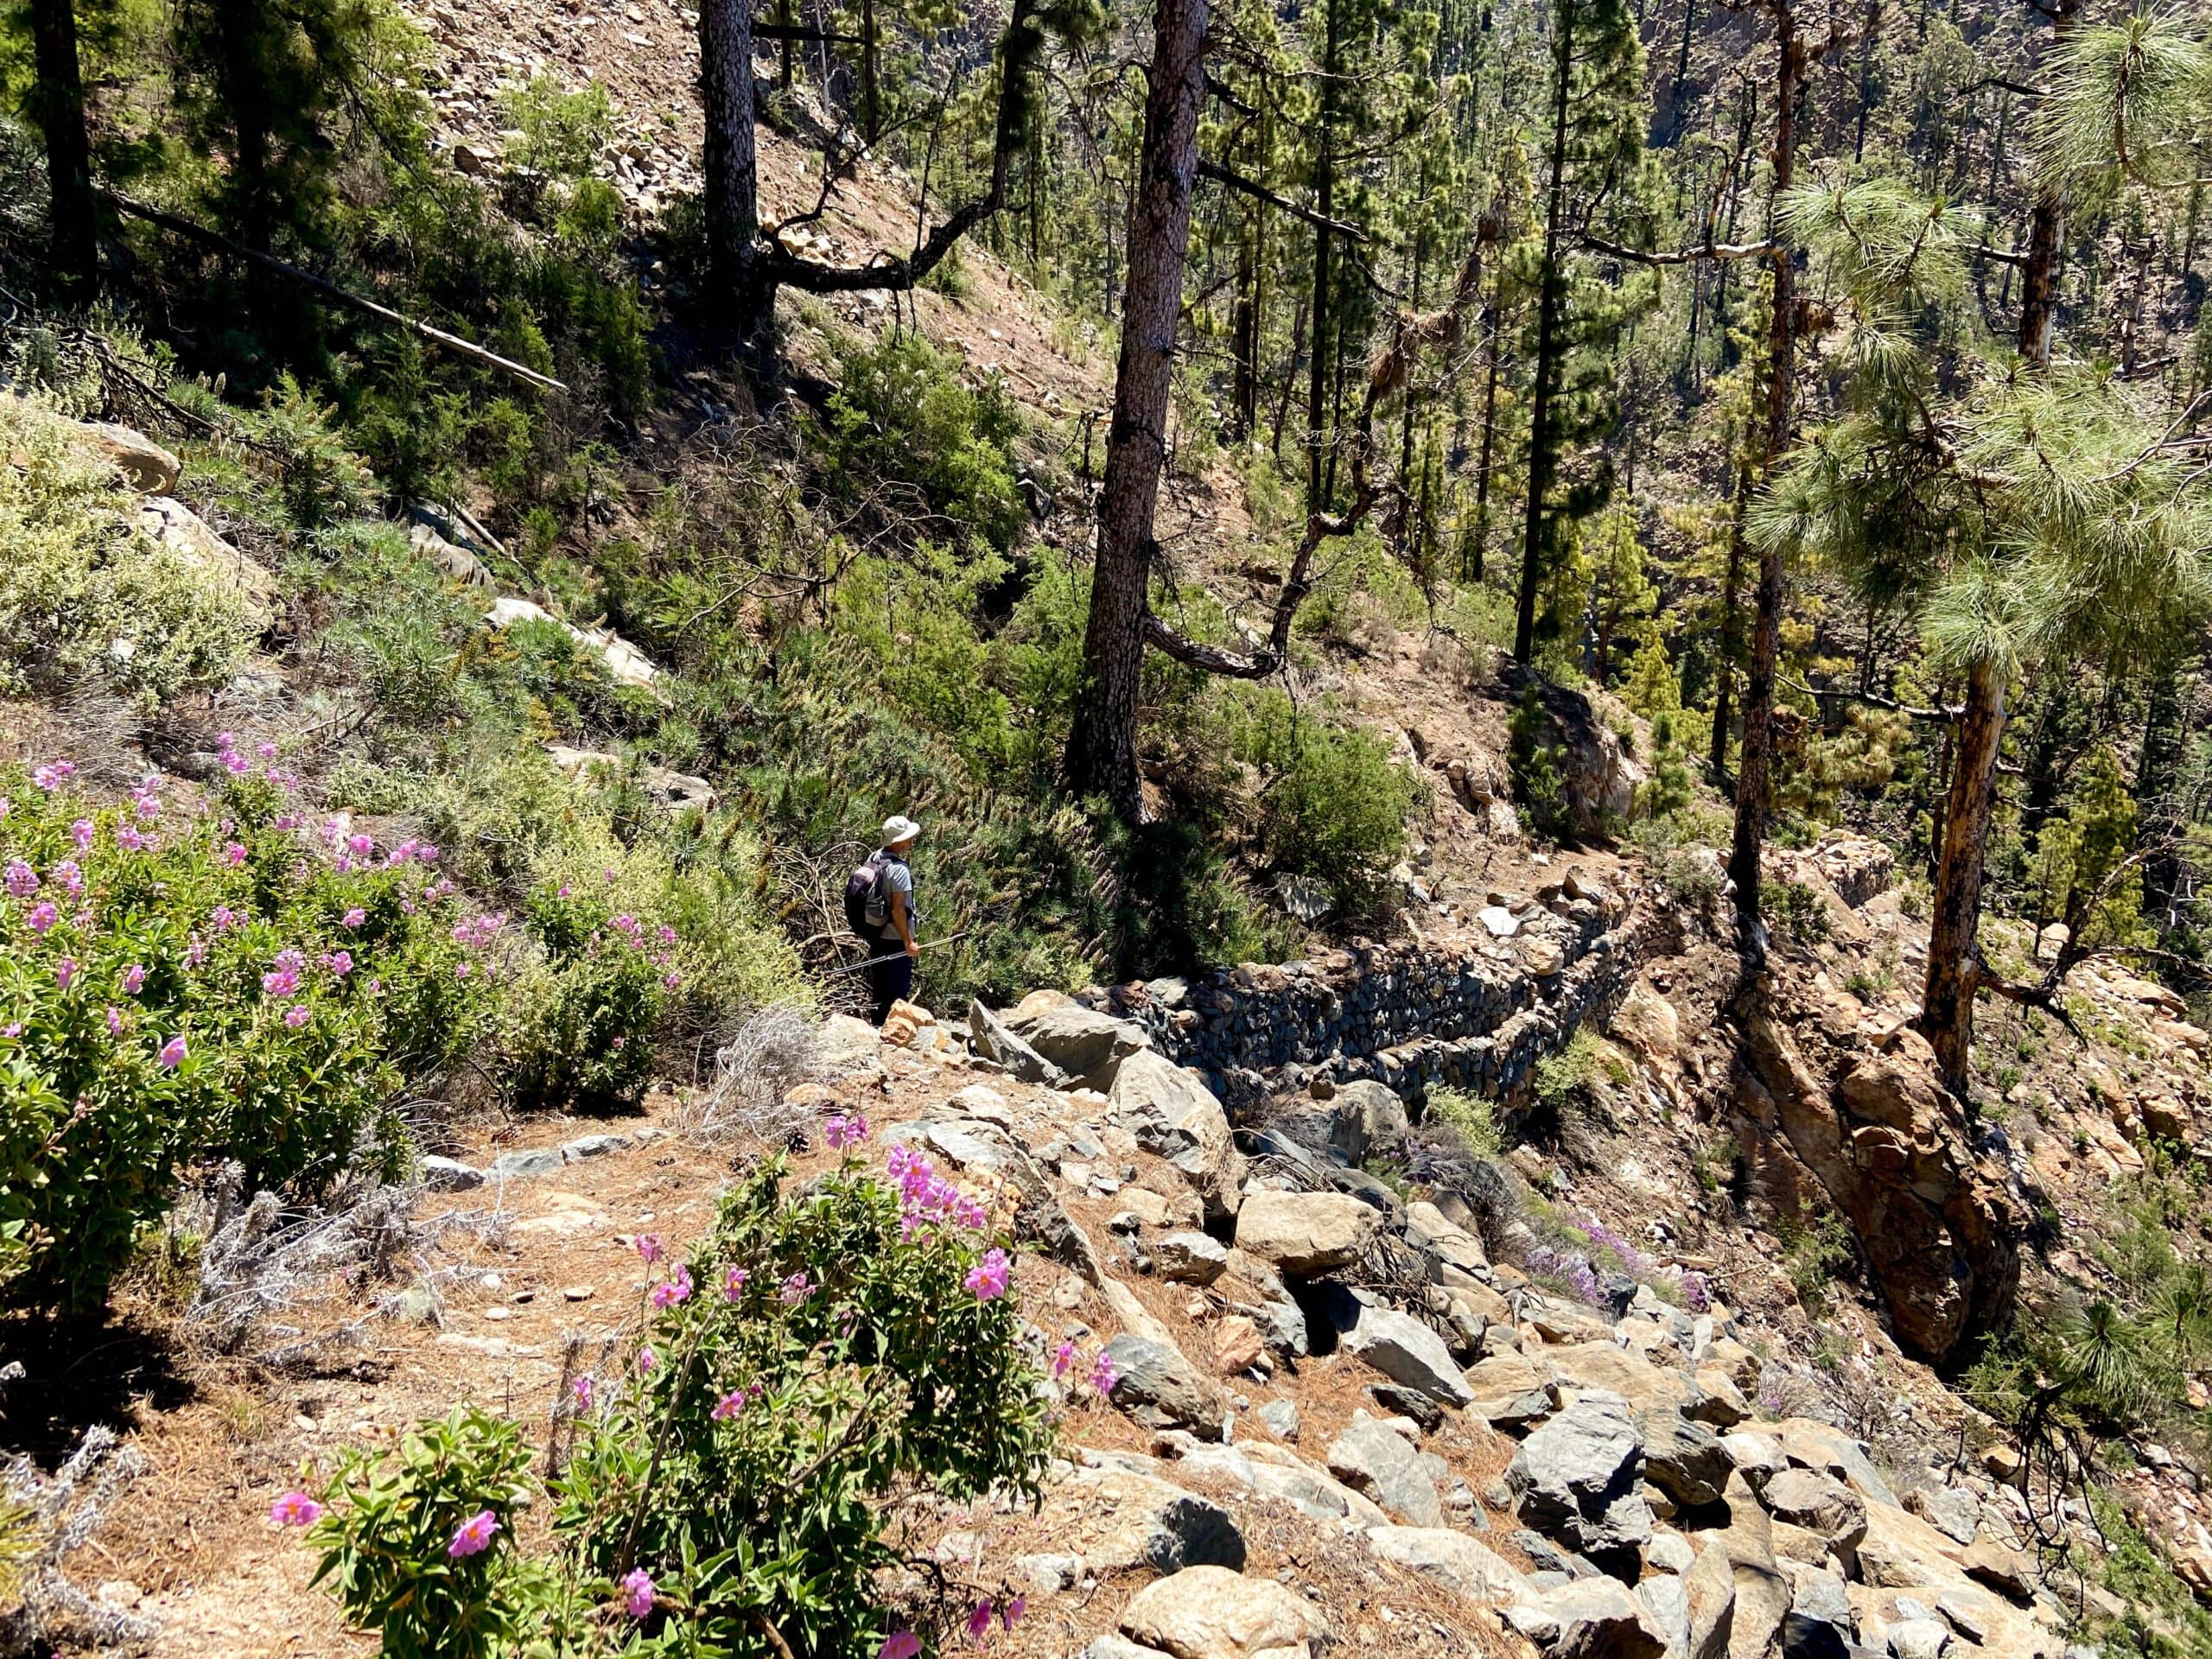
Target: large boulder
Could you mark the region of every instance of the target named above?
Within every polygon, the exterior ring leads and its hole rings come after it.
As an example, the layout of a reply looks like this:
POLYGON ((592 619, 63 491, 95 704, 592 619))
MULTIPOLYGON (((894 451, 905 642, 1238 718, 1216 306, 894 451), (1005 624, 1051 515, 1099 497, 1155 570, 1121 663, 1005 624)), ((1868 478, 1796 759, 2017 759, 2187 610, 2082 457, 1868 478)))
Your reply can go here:
POLYGON ((659 670, 631 643, 605 630, 582 628, 561 620, 533 601, 510 596, 493 600, 486 616, 486 626, 499 632, 523 622, 546 622, 562 628, 582 649, 598 658, 609 677, 619 683, 650 689, 659 678, 659 670))
POLYGON ((1357 1264, 1377 1236, 1382 1218, 1378 1211, 1356 1196, 1334 1192, 1293 1192, 1261 1190, 1245 1193, 1237 1217, 1236 1241, 1238 1248, 1296 1278, 1313 1278, 1357 1264))
POLYGON ((1360 1357, 1395 1382, 1443 1403, 1464 1407, 1473 1402, 1473 1394, 1444 1340, 1429 1326, 1410 1314, 1390 1309, 1363 1306, 1355 1325, 1339 1339, 1342 1350, 1360 1357))
POLYGON ((1527 1577, 1468 1535, 1448 1528, 1425 1528, 1390 1525, 1369 1529, 1363 1535, 1376 1555, 1418 1573, 1469 1600, 1483 1605, 1496 1606, 1526 1599, 1533 1593, 1527 1577))
POLYGON ((1909 1027, 1889 1033, 1879 1046, 1865 1046, 1855 1035, 1830 1043, 1815 1021, 1791 1019, 1793 1010, 1777 1005, 1745 1022, 1751 1065, 1740 1088, 1745 1109, 1762 1127, 1775 1128, 1847 1217, 1891 1314, 1896 1337, 1907 1351, 1938 1363, 1951 1357, 1969 1337, 2000 1320, 2010 1307, 2018 1279, 2018 1222, 2002 1163, 1977 1154, 1959 1105, 1943 1087, 1931 1048, 1909 1027))
POLYGON ((1559 1406, 1560 1394, 1548 1368, 1540 1368, 1535 1362, 1517 1350, 1503 1349, 1484 1357, 1463 1374, 1472 1395, 1471 1409, 1498 1427, 1518 1428, 1547 1417, 1559 1406))
POLYGON ((1791 1468, 1770 1478, 1760 1496, 1764 1507, 1776 1520, 1814 1532, 1847 1555, 1867 1535, 1867 1507, 1853 1491, 1833 1477, 1806 1468, 1791 1468))
POLYGON ((192 509, 173 497, 150 494, 139 505, 137 525, 147 537, 208 578, 228 595, 257 626, 266 626, 280 608, 281 593, 276 579, 263 566, 219 536, 192 509))
POLYGON ((1646 1477, 1681 1505, 1697 1507, 1719 1499, 1735 1462, 1720 1439, 1702 1423, 1690 1421, 1671 1408, 1658 1407, 1637 1414, 1634 1421, 1644 1445, 1646 1477))
POLYGON ((1586 1393, 1530 1433, 1517 1450, 1504 1476, 1522 1517, 1541 1529, 1601 1510, 1611 1499, 1631 1488, 1643 1469, 1643 1441, 1624 1403, 1617 1397, 1586 1393))
POLYGON ((1132 1640, 1179 1659, 1255 1659, 1263 1653, 1275 1659, 1298 1659, 1326 1629, 1325 1618, 1303 1596, 1269 1578, 1249 1578, 1218 1566, 1196 1566, 1159 1580, 1137 1592, 1122 1611, 1120 1630, 1132 1640))
POLYGON ((1340 1085, 1332 1103, 1331 1137, 1332 1147, 1347 1163, 1357 1166, 1373 1157, 1392 1158, 1403 1153, 1410 1127, 1405 1105, 1396 1092, 1380 1082, 1363 1079, 1340 1085))
POLYGON ((148 495, 166 495, 174 490, 181 476, 181 466, 178 458, 163 446, 132 429, 111 423, 92 422, 81 427, 88 448, 114 467, 129 486, 148 495))
POLYGON ((1246 1561, 1246 1543, 1233 1517, 1219 1504, 1166 1480, 1126 1470, 1103 1468, 1082 1471, 1052 1492, 1046 1507, 1056 1547, 1073 1550, 1090 1570, 1101 1575, 1141 1567, 1164 1575, 1203 1564, 1241 1571, 1246 1561))
POLYGON ((1667 1650, 1667 1636, 1644 1604, 1622 1585, 1609 1578, 1579 1579, 1554 1587, 1532 1600, 1514 1604, 1506 1610, 1506 1620, 1551 1659, 1659 1659, 1667 1650))
POLYGON ((1441 1460, 1417 1451, 1400 1433, 1363 1411, 1356 1411, 1352 1421, 1331 1446, 1326 1458, 1330 1472, 1391 1514, 1418 1527, 1433 1528, 1443 1525, 1443 1512, 1434 1478, 1435 1472, 1450 1472, 1441 1460))
POLYGON ((1688 1601, 1689 1630, 1684 1659, 1726 1659, 1732 1636, 1736 1601, 1734 1567, 1725 1550, 1709 1547, 1699 1554, 1682 1580, 1688 1601))
POLYGON ((1046 1059, 995 1014, 981 1000, 971 999, 968 1016, 971 1046, 976 1053, 995 1063, 1019 1081, 1058 1089, 1065 1086, 1068 1079, 1060 1068, 1046 1059))
POLYGON ((1534 683, 1540 706, 1538 743, 1552 751, 1560 772, 1561 802, 1570 830, 1580 837, 1601 837, 1618 833, 1631 811, 1636 788, 1647 778, 1646 771, 1624 750, 1620 739, 1585 695, 1522 669, 1510 673, 1509 688, 1517 699, 1534 683))
POLYGON ((1221 1219, 1237 1214, 1245 1169, 1244 1160, 1234 1146, 1226 1114, 1199 1074, 1148 1050, 1136 1050, 1116 1062, 1109 1099, 1119 1121, 1130 1130, 1142 1148, 1172 1162, 1185 1175, 1201 1199, 1209 1219, 1221 1219))
POLYGON ((1138 1026, 1069 1001, 1033 1007, 1025 1001, 1004 1022, 1042 1058, 1076 1079, 1096 1088, 1108 1087, 1121 1060, 1152 1046, 1149 1036, 1138 1026))
POLYGON ((1770 1522, 1742 1473, 1730 1476, 1724 1496, 1729 1518, 1729 1525, 1693 1535, 1692 1542, 1701 1551, 1699 1565, 1691 1576, 1695 1577, 1709 1555, 1726 1564, 1733 1587, 1726 1646, 1728 1659, 1765 1659, 1793 1600, 1793 1591, 1775 1555, 1770 1522))
POLYGON ((1185 1427, 1205 1440, 1220 1439, 1227 1402, 1173 1344, 1126 1333, 1112 1339, 1105 1349, 1117 1372, 1109 1396, 1136 1421, 1152 1428, 1185 1427))

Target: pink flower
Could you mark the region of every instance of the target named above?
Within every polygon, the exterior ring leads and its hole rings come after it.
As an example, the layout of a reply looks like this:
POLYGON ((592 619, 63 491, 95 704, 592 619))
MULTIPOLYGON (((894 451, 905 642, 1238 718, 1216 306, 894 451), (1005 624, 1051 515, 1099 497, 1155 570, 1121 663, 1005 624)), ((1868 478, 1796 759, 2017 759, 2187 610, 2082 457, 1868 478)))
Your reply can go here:
POLYGON ((472 969, 472 964, 467 962, 461 962, 455 965, 455 977, 465 980, 470 976, 472 969))
POLYGON ((73 957, 62 957, 56 961, 54 969, 57 988, 66 990, 75 975, 78 964, 73 957))
POLYGON ((250 770, 250 762, 241 754, 234 751, 225 752, 221 758, 223 764, 231 775, 242 778, 250 770))
POLYGON ((365 834, 354 834, 348 837, 346 844, 348 851, 358 857, 365 857, 372 854, 374 843, 372 837, 365 834))
POLYGON ((80 853, 89 849, 95 836, 95 826, 92 819, 80 817, 71 823, 70 832, 75 847, 80 853))
POLYGON ((35 769, 33 778, 34 785, 43 791, 51 792, 76 772, 77 768, 73 762, 64 760, 43 765, 35 769))
POLYGON ((123 988, 126 995, 136 995, 143 988, 145 978, 145 969, 142 965, 133 964, 126 969, 122 981, 123 988))
POLYGON ((185 960, 188 967, 197 968, 204 962, 207 949, 203 939, 195 932, 189 936, 185 960))
POLYGON ((264 994, 275 999, 288 996, 296 990, 299 982, 297 970, 289 966, 280 966, 262 976, 261 984, 264 994))
POLYGON ((297 1029, 308 1023, 310 1017, 309 1009, 304 1005, 295 1005, 287 1010, 283 1017, 283 1022, 289 1028, 297 1029))
POLYGON ((642 1620, 652 1612, 655 1599, 654 1580, 643 1568, 635 1568, 621 1580, 625 1608, 632 1618, 642 1620))
POLYGON ((793 1306, 804 1300, 810 1293, 812 1287, 808 1276, 804 1271, 791 1274, 783 1283, 779 1293, 779 1299, 785 1306, 793 1306))
POLYGON ((108 1032, 111 1037, 120 1037, 123 1030, 123 1020, 119 1010, 110 1006, 105 1011, 105 1022, 108 1032))
POLYGON ((640 1375, 650 1372, 658 1363, 658 1357, 655 1351, 649 1344, 641 1347, 637 1357, 636 1366, 640 1375))
POLYGON ((664 1254, 663 1239, 657 1234, 642 1234, 636 1236, 634 1246, 642 1261, 650 1265, 658 1262, 664 1254))
POLYGON ((264 760, 274 760, 278 753, 277 747, 273 741, 264 741, 257 745, 256 753, 264 760))
POLYGON ((118 823, 115 830, 115 838, 118 846, 127 850, 139 850, 146 845, 146 837, 130 823, 118 823))
POLYGON ((187 1056, 188 1049, 186 1039, 181 1033, 170 1038, 159 1052, 157 1057, 158 1063, 166 1069, 173 1069, 181 1063, 187 1056))
POLYGON ((989 1301, 1005 1294, 1008 1288, 1010 1275, 1010 1262, 1003 1249, 995 1248, 988 1252, 981 1262, 969 1272, 963 1281, 965 1287, 976 1294, 980 1300, 989 1301))
POLYGON ((232 842, 226 845, 224 851, 226 861, 232 868, 240 866, 245 861, 248 849, 243 843, 232 842))
POLYGON ((55 864, 52 872, 52 878, 62 886, 65 891, 73 897, 80 895, 83 892, 84 881, 80 868, 75 861, 65 860, 55 864))
POLYGON ((918 1636, 911 1630, 899 1630, 887 1637, 880 1648, 877 1659, 919 1659, 921 1643, 918 1636))
POLYGON ((655 1287, 650 1299, 654 1308, 663 1310, 688 1300, 692 1294, 694 1282, 687 1267, 679 1266, 671 1279, 655 1287))
POLYGON ((725 1279, 724 1294, 727 1300, 734 1302, 740 1300, 749 1280, 749 1271, 743 1267, 733 1267, 728 1270, 725 1279))
POLYGON ((1017 1595, 1001 1607, 1000 1615, 1004 1628, 1010 1631, 1014 1625, 1026 1612, 1026 1598, 1017 1595))
POLYGON ((59 918, 59 912, 53 903, 42 900, 30 910, 26 918, 27 924, 35 934, 44 935, 59 918))
POLYGON ((36 890, 40 885, 39 878, 31 865, 21 858, 9 860, 4 870, 4 876, 0 876, 0 883, 10 896, 18 898, 27 897, 36 890))
POLYGON ((572 1388, 577 1408, 581 1412, 592 1409, 595 1395, 595 1381, 590 1375, 582 1375, 575 1379, 572 1388))
POLYGON ((728 1421, 737 1416, 742 1409, 745 1403, 745 1391, 741 1389, 721 1395, 710 1414, 712 1420, 719 1421, 728 1421))
POLYGON ((1109 1353, 1102 1349, 1095 1359, 1090 1378, 1090 1384, 1099 1394, 1109 1395, 1119 1379, 1118 1367, 1109 1353))
POLYGON ((855 1147, 866 1139, 869 1132, 869 1126, 864 1116, 857 1112, 849 1115, 835 1113, 827 1118, 824 1127, 825 1138, 831 1147, 842 1149, 855 1147))
POLYGON ((417 847, 415 855, 417 861, 424 863, 435 863, 440 856, 440 850, 435 844, 425 842, 417 847))
POLYGON ((281 1526, 302 1527, 313 1524, 323 1512, 323 1506, 303 1491, 293 1491, 278 1498, 269 1511, 271 1522, 281 1526))
POLYGON ((479 1554, 490 1546, 495 1535, 501 1529, 499 1522, 491 1510, 484 1510, 455 1529, 447 1552, 450 1559, 459 1559, 479 1554))
POLYGON ((354 964, 348 950, 340 950, 326 954, 321 959, 322 964, 336 976, 342 978, 349 975, 353 971, 354 964))
POLYGON ((235 925, 236 914, 228 906, 218 906, 211 912, 210 919, 217 930, 226 931, 235 925))
POLYGON ((1073 1365, 1077 1354, 1075 1344, 1071 1341, 1063 1341, 1055 1351, 1051 1368, 1051 1376, 1056 1379, 1064 1376, 1073 1365))
POLYGON ((993 1616, 992 1602, 987 1598, 978 1601, 967 1619, 966 1625, 970 1639, 980 1643, 989 1630, 993 1616))
POLYGON ((365 919, 365 912, 361 907, 356 906, 347 910, 343 916, 341 925, 348 928, 354 928, 362 925, 365 919))

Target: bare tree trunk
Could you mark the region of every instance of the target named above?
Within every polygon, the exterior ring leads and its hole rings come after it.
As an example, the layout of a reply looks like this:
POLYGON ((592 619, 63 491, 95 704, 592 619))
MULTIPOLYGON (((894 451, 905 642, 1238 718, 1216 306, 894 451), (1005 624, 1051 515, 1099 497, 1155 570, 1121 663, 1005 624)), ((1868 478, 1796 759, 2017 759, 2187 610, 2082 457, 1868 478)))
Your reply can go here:
POLYGON ((861 0, 861 71, 864 136, 871 146, 879 142, 881 132, 877 29, 874 0, 861 0))
MULTIPOLYGON (((1331 296, 1332 238, 1330 230, 1316 226, 1307 402, 1309 461, 1306 508, 1309 515, 1326 511, 1328 504, 1328 393, 1331 382, 1332 333, 1336 321, 1331 296)), ((1338 0, 1321 0, 1327 7, 1319 117, 1315 207, 1323 220, 1333 217, 1335 172, 1333 149, 1338 44, 1338 0)))
POLYGON ((1106 794, 1121 817, 1135 823, 1144 816, 1136 742, 1156 496, 1163 466, 1173 359, 1197 168, 1196 134, 1203 95, 1206 0, 1157 0, 1154 48, 1139 174, 1131 205, 1122 338, 1099 515, 1098 539, 1084 647, 1084 677, 1064 765, 1067 783, 1077 794, 1106 794))
POLYGON ((1993 804, 1998 760, 2006 718, 2005 670, 1994 662, 1977 662, 1968 671, 1964 709, 1957 726, 1952 778, 1947 796, 1931 916, 1929 944, 1920 1029, 1935 1050, 1946 1084, 1963 1096, 1970 1071, 1974 999, 1981 973, 1976 940, 1987 829, 1993 804))
POLYGON ((1560 6, 1554 22, 1552 130, 1549 151, 1550 173, 1539 294, 1538 334, 1533 387, 1522 556, 1517 598, 1514 658, 1525 665, 1533 656, 1536 596, 1547 539, 1546 499, 1554 480, 1556 442, 1552 432, 1553 400, 1558 378, 1559 336, 1566 287, 1559 268, 1564 230, 1567 130, 1573 58, 1571 9, 1560 6))
POLYGON ((1721 606, 1719 653, 1709 761, 1710 775, 1717 787, 1726 780, 1728 742, 1732 717, 1732 697, 1740 652, 1738 591, 1745 546, 1744 524, 1751 489, 1751 470, 1748 459, 1739 461, 1733 500, 1721 606))
POLYGON ((1493 480, 1497 397, 1500 372, 1500 307, 1503 285, 1503 272, 1494 282, 1492 300, 1486 321, 1485 355, 1487 360, 1481 445, 1478 461, 1474 526, 1470 541, 1471 557, 1467 563, 1467 579, 1478 582, 1483 581, 1490 521, 1490 501, 1493 480))
MULTIPOLYGON (((2018 347, 2022 357, 2036 368, 2048 365, 2057 308, 2061 253, 2066 208, 2061 184, 2054 179, 2038 183, 2031 214, 2028 245, 2023 268, 2022 306, 2018 333, 2018 347)), ((2054 22, 2053 47, 2063 42, 2078 16, 2079 0, 2059 0, 2048 10, 2054 22)))
MULTIPOLYGON (((1760 950, 1761 843, 1770 800, 1774 696, 1785 585, 1782 549, 1777 542, 1761 549, 1751 654, 1745 689, 1744 723, 1729 871, 1734 884, 1739 945, 1757 957, 1760 950)), ((1764 470, 1770 472, 1789 447, 1794 398, 1796 323, 1796 263, 1789 248, 1779 245, 1770 259, 1772 287, 1764 470)), ((1777 204, 1792 186, 1798 110, 1807 60, 1790 0, 1769 0, 1776 24, 1778 61, 1776 140, 1773 154, 1773 191, 1777 204)))
POLYGON ((704 152, 705 197, 709 263, 717 277, 729 287, 734 330, 741 351, 765 355, 772 323, 774 289, 766 281, 758 230, 757 149, 752 0, 702 0, 700 11, 702 96, 705 125, 704 152))
POLYGON ((34 41, 35 80, 32 102, 47 153, 51 203, 51 256, 57 274, 72 297, 86 298, 98 280, 93 194, 73 0, 32 0, 30 19, 34 41))

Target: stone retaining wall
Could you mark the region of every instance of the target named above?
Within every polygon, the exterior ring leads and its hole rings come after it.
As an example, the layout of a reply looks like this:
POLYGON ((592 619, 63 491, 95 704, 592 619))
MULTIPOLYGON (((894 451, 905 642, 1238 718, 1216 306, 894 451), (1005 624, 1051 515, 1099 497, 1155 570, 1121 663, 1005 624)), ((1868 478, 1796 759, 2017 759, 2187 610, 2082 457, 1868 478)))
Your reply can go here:
POLYGON ((1239 1105, 1324 1073, 1339 1081, 1371 1077, 1414 1096, 1439 1082, 1502 1099, 1516 1094, 1539 1058, 1557 1048, 1584 1019, 1610 1013, 1646 960, 1679 947, 1682 920, 1656 894, 1626 895, 1568 879, 1514 912, 1484 912, 1510 933, 1440 946, 1433 941, 1356 945, 1306 961, 1217 970, 1202 983, 1162 981, 1091 990, 1081 1000, 1142 1024, 1174 1060, 1204 1072, 1223 1099, 1239 1105))

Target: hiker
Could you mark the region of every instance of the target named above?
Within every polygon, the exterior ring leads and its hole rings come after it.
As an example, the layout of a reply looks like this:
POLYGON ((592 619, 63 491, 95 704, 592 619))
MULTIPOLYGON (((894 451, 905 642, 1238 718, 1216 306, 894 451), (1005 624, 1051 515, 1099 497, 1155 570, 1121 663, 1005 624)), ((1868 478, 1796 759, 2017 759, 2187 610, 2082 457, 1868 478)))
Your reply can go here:
POLYGON ((905 857, 921 832, 918 824, 904 816, 893 816, 882 825, 882 846, 854 871, 847 884, 847 918, 867 948, 871 962, 868 970, 874 1025, 883 1026, 894 1002, 910 996, 918 947, 913 876, 905 857))

